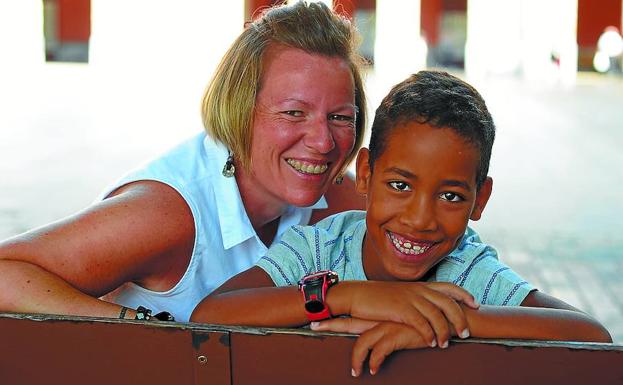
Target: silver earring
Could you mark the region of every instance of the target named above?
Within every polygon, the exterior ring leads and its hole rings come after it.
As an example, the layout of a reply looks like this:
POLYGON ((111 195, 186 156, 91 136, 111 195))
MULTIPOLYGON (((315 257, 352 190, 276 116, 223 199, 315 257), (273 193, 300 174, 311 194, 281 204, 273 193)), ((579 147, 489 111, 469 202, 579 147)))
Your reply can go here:
POLYGON ((234 176, 235 172, 235 167, 233 157, 233 155, 230 150, 229 155, 227 161, 226 161, 222 171, 222 175, 225 177, 230 178, 234 176))
POLYGON ((335 179, 335 184, 339 185, 342 184, 344 178, 343 174, 339 174, 335 179))

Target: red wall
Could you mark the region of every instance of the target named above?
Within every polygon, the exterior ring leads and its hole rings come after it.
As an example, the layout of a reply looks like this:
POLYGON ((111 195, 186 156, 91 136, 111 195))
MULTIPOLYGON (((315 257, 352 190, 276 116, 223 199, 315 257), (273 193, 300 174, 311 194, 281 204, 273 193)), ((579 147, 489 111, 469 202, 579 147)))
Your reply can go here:
MULTIPOLYGON (((360 9, 376 9, 376 0, 334 0, 334 6, 338 12, 352 19, 355 10, 360 9)), ((250 14, 253 15, 258 9, 270 6, 274 4, 279 4, 280 0, 247 0, 247 6, 250 14)))
POLYGON ((247 0, 246 5, 247 21, 251 21, 258 16, 258 10, 266 8, 271 6, 275 2, 272 0, 247 0))
POLYGON ((440 19, 442 11, 442 0, 421 0, 420 28, 422 32, 426 37, 426 41, 429 46, 436 46, 439 38, 439 33, 440 19))
POLYGON ((616 26, 621 32, 621 26, 622 8, 623 0, 578 0, 578 15, 577 40, 579 47, 595 47, 598 39, 600 35, 607 26, 616 26))
POLYGON ((90 34, 90 0, 57 0, 58 10, 58 16, 59 26, 58 37, 61 42, 88 42, 90 34))

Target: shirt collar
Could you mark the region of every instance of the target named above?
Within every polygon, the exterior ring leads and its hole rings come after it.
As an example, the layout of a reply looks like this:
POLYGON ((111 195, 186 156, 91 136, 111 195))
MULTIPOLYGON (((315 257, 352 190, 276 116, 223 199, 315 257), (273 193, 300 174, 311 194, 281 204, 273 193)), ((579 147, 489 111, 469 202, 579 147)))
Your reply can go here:
MULTIPOLYGON (((210 178, 213 184, 217 212, 223 244, 226 250, 254 237, 263 245, 253 228, 244 206, 234 177, 229 178, 222 176, 222 169, 229 155, 228 149, 221 143, 206 135, 204 141, 204 147, 207 155, 210 178)), ((277 233, 279 235, 292 225, 307 224, 310 216, 305 214, 312 209, 323 209, 329 207, 323 195, 314 205, 307 207, 301 207, 289 206, 281 217, 277 233)))

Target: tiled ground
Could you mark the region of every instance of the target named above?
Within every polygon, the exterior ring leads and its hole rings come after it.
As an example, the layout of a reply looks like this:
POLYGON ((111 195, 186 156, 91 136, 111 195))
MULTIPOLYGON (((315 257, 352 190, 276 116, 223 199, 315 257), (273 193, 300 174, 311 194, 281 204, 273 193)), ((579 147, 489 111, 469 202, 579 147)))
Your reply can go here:
POLYGON ((552 254, 552 249, 548 252, 535 252, 528 254, 524 251, 515 250, 498 247, 502 258, 527 280, 544 292, 564 300, 574 306, 592 315, 604 324, 618 344, 623 344, 623 282, 620 277, 623 272, 623 257, 603 258, 598 261, 591 259, 581 259, 573 257, 563 257, 552 254))

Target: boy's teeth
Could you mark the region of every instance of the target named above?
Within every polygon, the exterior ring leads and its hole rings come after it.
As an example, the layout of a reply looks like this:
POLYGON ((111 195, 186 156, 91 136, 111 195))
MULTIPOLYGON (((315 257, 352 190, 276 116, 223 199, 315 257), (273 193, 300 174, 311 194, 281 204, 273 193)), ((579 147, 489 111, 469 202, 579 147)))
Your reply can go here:
POLYGON ((416 245, 408 241, 403 241, 390 233, 390 237, 395 247, 404 254, 408 254, 415 255, 421 254, 427 250, 431 246, 424 246, 416 245))
POLYGON ((297 160, 291 159, 287 159, 287 163, 291 166, 298 171, 309 174, 321 174, 325 172, 328 168, 327 164, 315 164, 304 163, 297 160))

